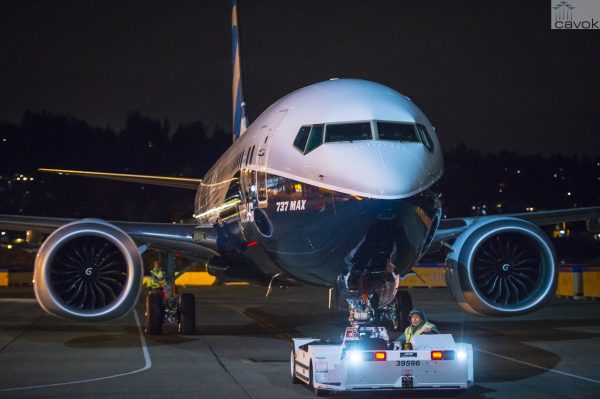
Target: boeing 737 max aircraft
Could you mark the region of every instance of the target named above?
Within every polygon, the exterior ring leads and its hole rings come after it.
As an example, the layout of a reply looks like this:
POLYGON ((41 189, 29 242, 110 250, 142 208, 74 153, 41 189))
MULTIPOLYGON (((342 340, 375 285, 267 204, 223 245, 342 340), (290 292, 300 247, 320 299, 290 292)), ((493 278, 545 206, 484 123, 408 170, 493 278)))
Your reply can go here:
MULTIPOLYGON (((420 109, 405 96, 388 87, 365 80, 333 79, 296 90, 272 104, 249 127, 246 120, 241 82, 236 4, 232 13, 234 41, 233 88, 234 142, 201 180, 91 172, 64 171, 70 174, 196 189, 194 224, 153 224, 105 221, 94 219, 77 220, 0 215, 0 227, 16 230, 35 230, 49 234, 40 248, 35 263, 35 294, 42 308, 55 315, 80 320, 109 320, 123 316, 135 306, 140 295, 143 272, 141 252, 148 249, 166 252, 179 251, 189 256, 209 260, 209 271, 214 275, 267 283, 307 283, 335 288, 338 298, 347 304, 353 321, 386 321, 398 329, 411 307, 410 295, 397 289, 401 279, 423 255, 444 243, 451 248, 446 260, 446 281, 455 299, 465 311, 481 315, 502 316, 519 315, 536 310, 555 294, 557 267, 553 244, 538 226, 565 221, 588 220, 595 229, 599 226, 600 207, 441 220, 441 202, 432 187, 443 175, 442 151, 435 129, 420 109)), ((193 300, 186 295, 178 301, 174 315, 185 333, 194 332, 193 300)), ((150 332, 160 333, 160 326, 155 311, 149 313, 150 332)), ((149 296, 148 303, 151 309, 159 299, 149 296)), ((169 284, 173 283, 173 270, 168 270, 169 284)))

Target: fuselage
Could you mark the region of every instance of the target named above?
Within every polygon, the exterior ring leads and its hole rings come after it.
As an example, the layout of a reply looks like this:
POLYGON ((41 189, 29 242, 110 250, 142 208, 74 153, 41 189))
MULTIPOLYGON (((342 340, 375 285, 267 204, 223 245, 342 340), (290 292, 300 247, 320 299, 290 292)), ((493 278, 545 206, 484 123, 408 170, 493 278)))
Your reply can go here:
POLYGON ((336 79, 315 84, 295 91, 271 105, 224 154, 205 176, 196 196, 195 213, 198 223, 214 223, 220 233, 218 242, 221 252, 242 262, 267 278, 277 274, 314 284, 331 285, 341 272, 402 272, 409 269, 425 251, 438 223, 441 210, 439 202, 431 187, 444 174, 441 148, 433 127, 424 114, 405 96, 385 86, 364 80, 336 79))

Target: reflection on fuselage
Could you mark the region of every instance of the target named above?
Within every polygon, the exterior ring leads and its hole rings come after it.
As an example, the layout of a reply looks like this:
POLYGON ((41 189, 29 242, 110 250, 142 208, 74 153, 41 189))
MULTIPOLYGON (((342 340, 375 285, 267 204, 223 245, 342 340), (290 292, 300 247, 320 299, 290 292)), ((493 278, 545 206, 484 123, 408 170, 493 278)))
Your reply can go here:
POLYGON ((231 259, 243 259, 253 263, 252 268, 264 274, 266 280, 275 274, 282 272, 295 279, 314 284, 332 285, 339 274, 351 271, 357 273, 391 272, 400 273, 411 267, 426 248, 426 239, 435 227, 435 221, 439 216, 439 204, 434 193, 428 190, 413 197, 395 200, 383 200, 364 198, 321 188, 283 177, 249 170, 242 170, 239 180, 233 180, 228 190, 228 201, 236 201, 236 206, 214 207, 214 217, 217 213, 222 227, 221 239, 231 259), (243 244, 256 241, 263 245, 249 248, 243 244))

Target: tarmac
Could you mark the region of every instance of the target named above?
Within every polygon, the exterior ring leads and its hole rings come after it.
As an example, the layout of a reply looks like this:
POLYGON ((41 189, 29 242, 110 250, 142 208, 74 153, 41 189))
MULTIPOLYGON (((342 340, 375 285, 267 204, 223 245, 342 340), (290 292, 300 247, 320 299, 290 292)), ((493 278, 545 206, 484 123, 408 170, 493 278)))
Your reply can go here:
MULTIPOLYGON (((0 398, 232 398, 298 398, 315 396, 305 386, 291 384, 289 361, 291 338, 304 336, 322 338, 338 336, 347 324, 347 311, 327 309, 328 293, 326 289, 311 287, 290 287, 284 290, 275 289, 269 298, 265 298, 266 288, 253 286, 211 286, 184 289, 195 294, 197 303, 197 335, 178 336, 175 326, 166 326, 162 336, 148 336, 143 333, 144 314, 143 301, 125 318, 106 324, 79 323, 48 316, 36 302, 31 288, 0 288, 0 398)), ((445 288, 410 289, 415 305, 424 310, 441 331, 453 333, 456 340, 472 343, 474 347, 475 383, 469 390, 457 393, 413 392, 342 393, 334 395, 341 398, 444 397, 469 398, 600 398, 600 301, 556 299, 538 312, 516 318, 484 318, 462 313, 445 288)))

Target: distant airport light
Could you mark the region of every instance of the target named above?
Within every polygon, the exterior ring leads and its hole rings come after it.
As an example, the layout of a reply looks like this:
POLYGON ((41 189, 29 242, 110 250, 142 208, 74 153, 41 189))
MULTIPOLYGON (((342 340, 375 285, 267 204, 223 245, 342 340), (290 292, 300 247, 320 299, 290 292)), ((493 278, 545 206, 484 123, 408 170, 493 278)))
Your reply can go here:
POLYGON ((6 233, 7 232, 3 231, 1 232, 0 233, 1 237, 2 236, 6 235, 6 233))
POLYGON ((516 171, 517 174, 521 174, 521 170, 520 169, 516 171))
POLYGON ((573 194, 571 192, 567 192, 567 196, 571 196, 573 194))
POLYGON ((528 207, 527 206, 526 211, 531 212, 532 212, 536 209, 533 207, 528 207))
POLYGON ((257 245, 257 241, 250 241, 252 242, 248 242, 246 245, 247 247, 251 247, 257 245))
POLYGON ((557 178, 558 176, 555 172, 553 175, 554 178, 557 178))
POLYGON ((9 244, 7 245, 7 249, 9 249, 9 250, 13 248, 13 245, 9 244))

